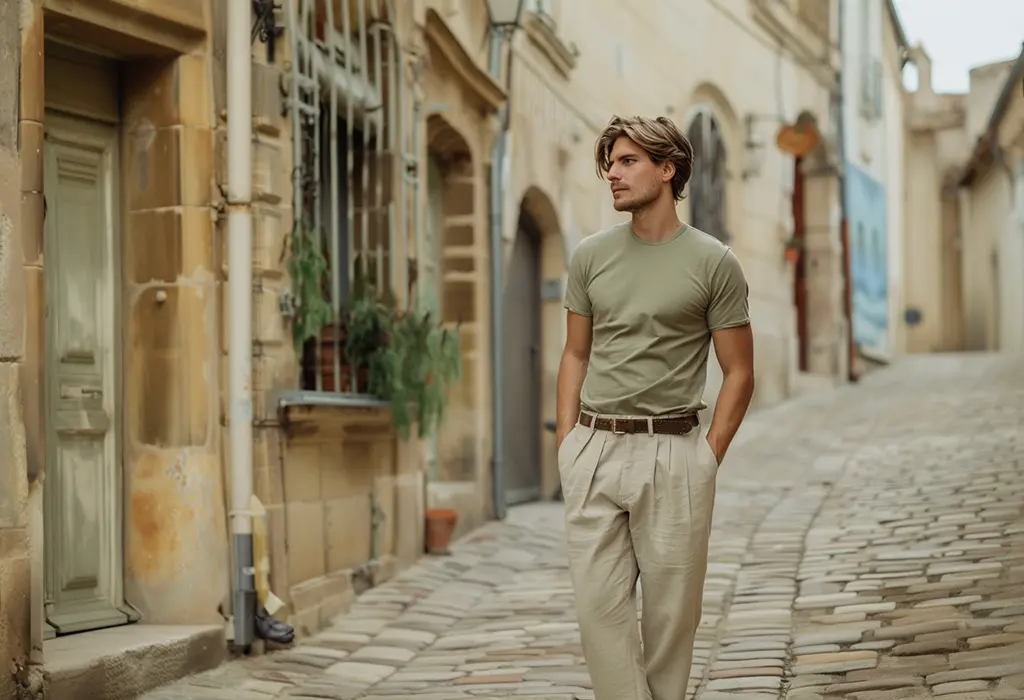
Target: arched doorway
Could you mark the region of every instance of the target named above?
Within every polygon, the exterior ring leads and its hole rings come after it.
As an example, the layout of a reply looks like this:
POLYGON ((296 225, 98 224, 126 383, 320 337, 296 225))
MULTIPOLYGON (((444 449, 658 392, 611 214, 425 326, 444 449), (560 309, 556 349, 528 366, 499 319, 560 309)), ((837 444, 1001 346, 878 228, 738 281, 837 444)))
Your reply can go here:
POLYGON ((504 324, 505 354, 502 379, 505 390, 504 433, 506 502, 510 505, 539 499, 541 490, 541 435, 540 431, 541 401, 541 234, 537 223, 527 211, 521 209, 515 238, 507 267, 504 295, 504 324))
MULTIPOLYGON (((468 499, 475 493, 479 465, 476 391, 480 366, 474 348, 478 346, 477 298, 481 280, 476 263, 476 172, 472 154, 466 140, 444 117, 435 114, 427 118, 427 152, 425 194, 425 219, 417 245, 415 270, 417 302, 440 316, 446 328, 459 330, 462 347, 462 378, 449 394, 445 420, 428 454, 428 476, 431 486, 445 485, 444 494, 458 493, 468 499), (465 488, 453 491, 451 487, 461 483, 465 488)), ((432 488, 427 491, 433 495, 438 489, 432 488)), ((455 505, 461 510, 464 506, 460 502, 455 505)), ((450 505, 452 501, 437 501, 450 505)))
POLYGON ((503 299, 505 359, 502 376, 504 391, 504 466, 506 501, 510 505, 552 496, 559 487, 553 434, 545 429, 545 422, 554 419, 557 369, 564 337, 564 315, 561 292, 566 266, 566 256, 557 214, 549 197, 537 187, 529 187, 521 200, 516 235, 507 259, 503 299))
POLYGON ((704 108, 698 110, 687 126, 687 136, 694 150, 694 166, 690 184, 691 225, 726 242, 730 239, 727 224, 727 155, 723 133, 720 123, 710 109, 704 108))

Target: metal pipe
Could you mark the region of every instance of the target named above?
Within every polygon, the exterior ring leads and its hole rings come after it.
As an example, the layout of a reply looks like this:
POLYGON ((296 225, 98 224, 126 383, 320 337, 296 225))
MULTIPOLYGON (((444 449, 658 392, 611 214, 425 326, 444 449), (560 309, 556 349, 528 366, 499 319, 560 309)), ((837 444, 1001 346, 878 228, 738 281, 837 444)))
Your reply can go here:
MULTIPOLYGON (((370 184, 368 168, 370 128, 370 116, 365 110, 362 116, 362 140, 360 176, 360 203, 361 207, 360 246, 362 254, 362 268, 361 273, 365 276, 368 271, 369 239, 370 226, 369 207, 370 198, 369 191, 370 184)), ((364 0, 360 0, 357 4, 357 21, 359 32, 359 64, 361 73, 368 84, 369 58, 367 47, 368 35, 366 29, 366 9, 364 0)), ((379 275, 375 280, 375 288, 378 293, 382 291, 379 286, 381 281, 379 275)), ((375 272, 379 270, 380 259, 375 261, 375 272)))
MULTIPOLYGON (((345 155, 346 159, 345 176, 343 183, 345 192, 346 236, 346 260, 347 272, 344 283, 345 289, 338 292, 347 295, 350 290, 355 271, 355 225, 353 187, 353 176, 354 162, 353 143, 354 101, 351 95, 346 95, 345 104, 346 109, 345 132, 345 155)), ((342 13, 342 34, 344 41, 344 67, 346 83, 350 87, 354 85, 352 34, 349 6, 347 4, 342 13)), ((354 367, 350 378, 352 392, 359 392, 358 373, 354 367)), ((332 68, 337 59, 336 55, 331 55, 332 68)), ((338 265, 337 259, 333 264, 338 265)))
MULTIPOLYGON (((504 167, 507 121, 501 113, 501 127, 494 141, 490 173, 491 304, 492 427, 492 499, 495 519, 505 519, 506 508, 503 450, 504 446, 503 421, 504 412, 503 361, 502 345, 503 341, 503 240, 502 231, 504 186, 502 180, 504 167)), ((489 72, 496 81, 500 79, 502 35, 497 29, 492 29, 489 62, 489 72)))
POLYGON ((380 116, 377 121, 375 157, 375 184, 376 232, 381 280, 385 279, 383 256, 387 256, 387 289, 393 292, 399 291, 395 284, 393 220, 393 210, 390 196, 388 203, 384 202, 385 193, 384 182, 386 172, 391 172, 383 167, 385 154, 394 150, 391 146, 392 117, 393 103, 389 92, 395 88, 395 80, 388 80, 385 93, 383 74, 384 65, 391 65, 384 62, 384 22, 378 0, 373 0, 373 11, 371 20, 374 31, 374 79, 381 97, 380 116))
MULTIPOLYGON (((832 110, 835 121, 837 147, 839 154, 838 181, 839 188, 841 245, 843 250, 844 307, 846 318, 846 360, 847 380, 853 382, 857 381, 853 329, 851 252, 849 237, 849 204, 846 189, 846 166, 847 160, 845 111, 846 76, 845 61, 841 60, 837 76, 835 92, 831 95, 832 110)), ((838 0, 837 17, 837 43, 841 59, 844 58, 845 0, 838 0)))
MULTIPOLYGON (((338 95, 336 80, 330 79, 330 123, 329 127, 330 189, 329 197, 330 209, 331 290, 332 320, 335 330, 332 334, 333 352, 333 385, 328 391, 340 392, 344 390, 341 379, 341 360, 340 335, 337 331, 341 312, 341 278, 339 260, 340 256, 338 196, 339 170, 337 142, 338 138, 338 95)), ((328 47, 329 65, 332 69, 336 60, 334 9, 334 4, 332 0, 326 3, 327 28, 325 37, 328 47)))
POLYGON ((251 207, 252 185, 251 50, 251 4, 249 0, 229 0, 227 11, 227 173, 229 340, 229 375, 228 379, 230 428, 231 517, 235 565, 235 584, 233 614, 235 646, 246 647, 253 641, 256 595, 254 580, 250 502, 253 494, 251 377, 252 371, 252 229, 251 207))

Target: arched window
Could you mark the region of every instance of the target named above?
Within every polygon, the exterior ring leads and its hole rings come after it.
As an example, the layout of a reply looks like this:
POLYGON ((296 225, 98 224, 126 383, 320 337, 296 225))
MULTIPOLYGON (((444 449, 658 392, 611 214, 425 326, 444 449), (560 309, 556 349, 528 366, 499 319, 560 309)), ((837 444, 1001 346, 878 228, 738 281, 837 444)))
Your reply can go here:
POLYGON ((694 150, 694 161, 690 184, 691 225, 724 241, 730 240, 726 225, 726 152, 721 129, 717 120, 708 110, 701 110, 690 122, 687 133, 694 150))

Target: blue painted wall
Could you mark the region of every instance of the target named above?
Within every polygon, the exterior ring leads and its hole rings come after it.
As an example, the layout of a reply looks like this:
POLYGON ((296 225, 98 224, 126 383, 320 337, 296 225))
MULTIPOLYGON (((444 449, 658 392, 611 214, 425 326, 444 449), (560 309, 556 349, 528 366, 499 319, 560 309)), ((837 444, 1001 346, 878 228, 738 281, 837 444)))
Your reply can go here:
POLYGON ((846 163, 845 173, 852 286, 853 337, 858 349, 887 358, 891 355, 890 334, 888 275, 888 245, 885 190, 883 184, 852 163, 846 163))

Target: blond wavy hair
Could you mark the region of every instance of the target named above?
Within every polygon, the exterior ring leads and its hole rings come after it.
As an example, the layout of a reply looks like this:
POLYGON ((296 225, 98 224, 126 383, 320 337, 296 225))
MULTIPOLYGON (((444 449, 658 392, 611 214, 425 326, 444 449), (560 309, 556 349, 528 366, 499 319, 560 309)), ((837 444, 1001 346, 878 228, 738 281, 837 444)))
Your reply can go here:
POLYGON ((602 133, 597 140, 595 150, 595 159, 597 175, 604 180, 611 166, 611 153, 617 139, 623 136, 627 137, 644 150, 654 163, 659 164, 670 161, 675 167, 675 173, 671 181, 673 198, 677 201, 683 199, 683 191, 691 176, 694 156, 692 145, 684 133, 667 117, 650 118, 637 116, 625 118, 616 115, 612 117, 602 133))

